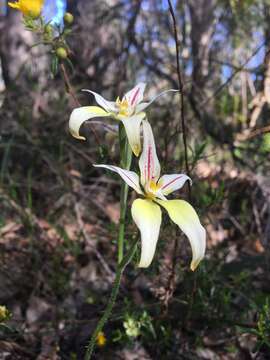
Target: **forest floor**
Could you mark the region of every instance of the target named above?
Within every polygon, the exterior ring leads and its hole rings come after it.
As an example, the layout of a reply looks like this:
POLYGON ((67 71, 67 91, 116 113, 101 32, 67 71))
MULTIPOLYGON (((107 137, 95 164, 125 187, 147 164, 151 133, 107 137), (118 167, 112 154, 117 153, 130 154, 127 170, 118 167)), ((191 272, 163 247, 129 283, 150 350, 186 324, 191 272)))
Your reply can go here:
MULTIPOLYGON (((146 270, 137 270, 135 262, 128 266, 123 279, 120 294, 111 319, 104 329, 105 343, 97 344, 96 359, 123 359, 127 360, 144 359, 270 359, 270 303, 269 260, 266 249, 251 223, 250 219, 241 219, 244 207, 253 206, 253 211, 261 211, 258 207, 263 197, 262 193, 257 193, 256 202, 252 202, 252 197, 258 190, 250 176, 236 174, 232 167, 228 172, 202 160, 196 168, 198 178, 213 189, 227 177, 222 195, 215 193, 215 201, 211 203, 212 194, 205 192, 209 199, 205 199, 207 214, 204 221, 207 225, 208 237, 207 257, 195 273, 189 272, 188 265, 190 254, 188 242, 166 225, 162 231, 160 244, 152 266, 146 270), (174 242, 174 238, 179 238, 176 254, 174 242), (173 260, 177 264, 172 271, 173 260)), ((33 153, 27 155, 28 159, 23 159, 25 147, 20 155, 11 143, 5 160, 11 164, 21 156, 20 164, 12 174, 13 187, 1 187, 1 215, 0 238, 1 256, 0 293, 1 305, 6 306, 10 315, 0 323, 0 360, 31 360, 82 359, 86 344, 106 304, 115 274, 117 225, 119 217, 118 182, 112 177, 102 193, 96 190, 109 179, 96 176, 84 184, 81 172, 63 163, 70 179, 61 178, 61 168, 56 171, 54 162, 45 153, 43 160, 58 180, 54 184, 50 175, 46 178, 34 170, 23 177, 24 163, 33 157, 39 162, 33 153)), ((133 237, 136 232, 129 215, 127 236, 133 237)), ((10 174, 10 165, 6 165, 6 173, 10 174)))

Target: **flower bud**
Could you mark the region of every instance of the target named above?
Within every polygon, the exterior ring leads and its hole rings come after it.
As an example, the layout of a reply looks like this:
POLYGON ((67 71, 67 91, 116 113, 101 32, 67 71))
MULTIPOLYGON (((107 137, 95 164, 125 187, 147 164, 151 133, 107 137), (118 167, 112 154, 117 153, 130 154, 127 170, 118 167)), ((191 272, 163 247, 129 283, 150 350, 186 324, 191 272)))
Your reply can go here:
POLYGON ((70 13, 66 12, 64 16, 64 23, 67 25, 72 25, 72 24, 74 20, 74 16, 70 13))
POLYGON ((65 60, 68 56, 67 50, 63 47, 60 47, 56 49, 56 54, 59 59, 65 60))
POLYGON ((53 27, 49 24, 47 24, 44 29, 44 32, 49 35, 51 35, 53 31, 53 27))

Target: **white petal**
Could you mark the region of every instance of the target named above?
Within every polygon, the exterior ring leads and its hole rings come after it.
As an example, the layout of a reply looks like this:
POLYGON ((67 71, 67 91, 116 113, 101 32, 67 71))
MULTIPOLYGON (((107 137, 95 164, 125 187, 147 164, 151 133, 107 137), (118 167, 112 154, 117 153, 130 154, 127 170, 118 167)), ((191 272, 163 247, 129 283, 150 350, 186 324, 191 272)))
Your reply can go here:
POLYGON ((139 181, 139 177, 135 172, 127 170, 125 170, 116 166, 109 165, 105 165, 101 164, 103 165, 94 165, 92 166, 99 167, 100 167, 108 169, 119 174, 122 179, 132 188, 139 194, 143 195, 143 193, 140 187, 139 181))
POLYGON ((187 202, 183 200, 170 200, 164 201, 155 199, 155 201, 166 209, 172 221, 178 225, 188 238, 190 242, 192 250, 192 255, 191 270, 194 271, 199 264, 203 258, 205 254, 206 242, 206 232, 204 228, 201 224, 197 214, 193 207, 187 202))
POLYGON ((136 199, 132 205, 131 211, 133 219, 135 223, 139 229, 141 234, 141 256, 140 261, 138 266, 146 268, 150 265, 154 256, 155 251, 160 229, 161 221, 161 210, 159 206, 150 200, 144 199, 136 199))
POLYGON ((139 83, 131 90, 124 95, 124 97, 128 102, 129 105, 133 107, 137 106, 143 99, 144 92, 146 85, 145 83, 139 83))
POLYGON ((86 106, 84 107, 80 107, 73 110, 70 117, 69 122, 69 129, 72 136, 78 139, 86 140, 85 139, 85 137, 79 135, 79 131, 81 126, 85 121, 95 117, 106 117, 110 116, 110 114, 101 108, 96 106, 86 106))
POLYGON ((191 180, 187 175, 183 174, 172 174, 168 175, 164 175, 159 179, 158 184, 159 185, 161 185, 161 189, 160 189, 163 194, 166 195, 170 194, 170 193, 179 189, 182 188, 186 181, 189 180, 191 185, 192 185, 192 181, 191 180))
POLYGON ((177 92, 180 90, 174 89, 171 89, 164 91, 157 95, 153 98, 152 98, 150 102, 139 103, 136 107, 136 113, 138 113, 145 110, 149 105, 150 105, 158 98, 169 92, 177 92))
POLYGON ((107 101, 107 100, 97 93, 93 91, 86 89, 81 90, 87 92, 88 92, 94 95, 96 102, 107 111, 110 112, 117 112, 117 110, 116 103, 111 101, 107 101))
POLYGON ((131 148, 134 154, 137 156, 140 154, 141 150, 140 130, 142 121, 145 116, 145 113, 140 113, 140 114, 130 117, 121 119, 122 122, 125 128, 126 134, 131 148))
POLYGON ((157 181, 160 175, 160 165, 159 161, 157 157, 155 143, 153 133, 150 125, 148 121, 143 121, 143 150, 139 160, 139 164, 141 175, 141 183, 144 187, 150 180, 157 181))

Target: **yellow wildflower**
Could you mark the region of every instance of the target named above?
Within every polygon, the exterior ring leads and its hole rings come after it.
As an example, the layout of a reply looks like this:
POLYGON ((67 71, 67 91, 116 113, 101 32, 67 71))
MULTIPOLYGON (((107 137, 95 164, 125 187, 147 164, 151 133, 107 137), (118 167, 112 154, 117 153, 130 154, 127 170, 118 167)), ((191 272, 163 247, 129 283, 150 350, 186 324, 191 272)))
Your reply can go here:
POLYGON ((103 333, 102 331, 98 333, 96 341, 97 341, 97 345, 100 347, 106 346, 105 345, 107 340, 106 339, 104 332, 103 333))
POLYGON ((7 308, 5 307, 7 306, 0 306, 0 322, 5 321, 9 316, 9 312, 7 308))
POLYGON ((8 5, 13 8, 18 10, 23 13, 24 16, 33 18, 34 19, 38 18, 40 16, 44 1, 45 0, 19 0, 16 2, 9 2, 8 5))

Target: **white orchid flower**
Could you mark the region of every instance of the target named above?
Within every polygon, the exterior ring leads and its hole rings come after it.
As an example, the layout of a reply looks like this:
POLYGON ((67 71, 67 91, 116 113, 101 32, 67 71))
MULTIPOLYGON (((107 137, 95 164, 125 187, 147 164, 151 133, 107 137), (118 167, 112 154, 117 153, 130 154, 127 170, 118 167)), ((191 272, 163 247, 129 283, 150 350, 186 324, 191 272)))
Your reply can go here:
POLYGON ((190 242, 192 250, 192 255, 191 270, 194 271, 204 256, 206 245, 206 232, 200 221, 196 212, 190 204, 183 200, 167 200, 166 196, 182 187, 186 181, 192 181, 189 177, 183 174, 178 174, 164 175, 160 178, 160 165, 157 157, 154 139, 150 124, 146 120, 143 123, 143 134, 144 138, 143 151, 139 160, 140 178, 134 171, 125 170, 115 166, 107 165, 96 165, 94 166, 106 168, 119 174, 124 181, 140 195, 144 197, 135 200, 132 205, 131 211, 133 219, 140 231, 142 244, 141 247, 141 255, 139 267, 147 267, 151 264, 155 251, 157 242, 159 235, 162 216, 160 206, 166 209, 171 220, 176 223, 188 238, 190 242))
POLYGON ((82 90, 89 92, 94 95, 95 99, 99 106, 85 106, 74 109, 71 114, 69 122, 69 128, 71 133, 75 138, 85 140, 85 137, 81 136, 79 133, 80 128, 83 123, 88 120, 97 117, 112 117, 115 119, 122 121, 126 131, 127 137, 133 153, 137 156, 140 154, 141 150, 140 131, 141 123, 145 116, 144 110, 154 101, 160 96, 170 91, 179 91, 171 89, 163 92, 154 97, 150 102, 143 102, 143 96, 146 84, 144 83, 139 83, 131 90, 125 94, 121 101, 119 97, 114 101, 108 101, 98 94, 90 90, 82 90))

